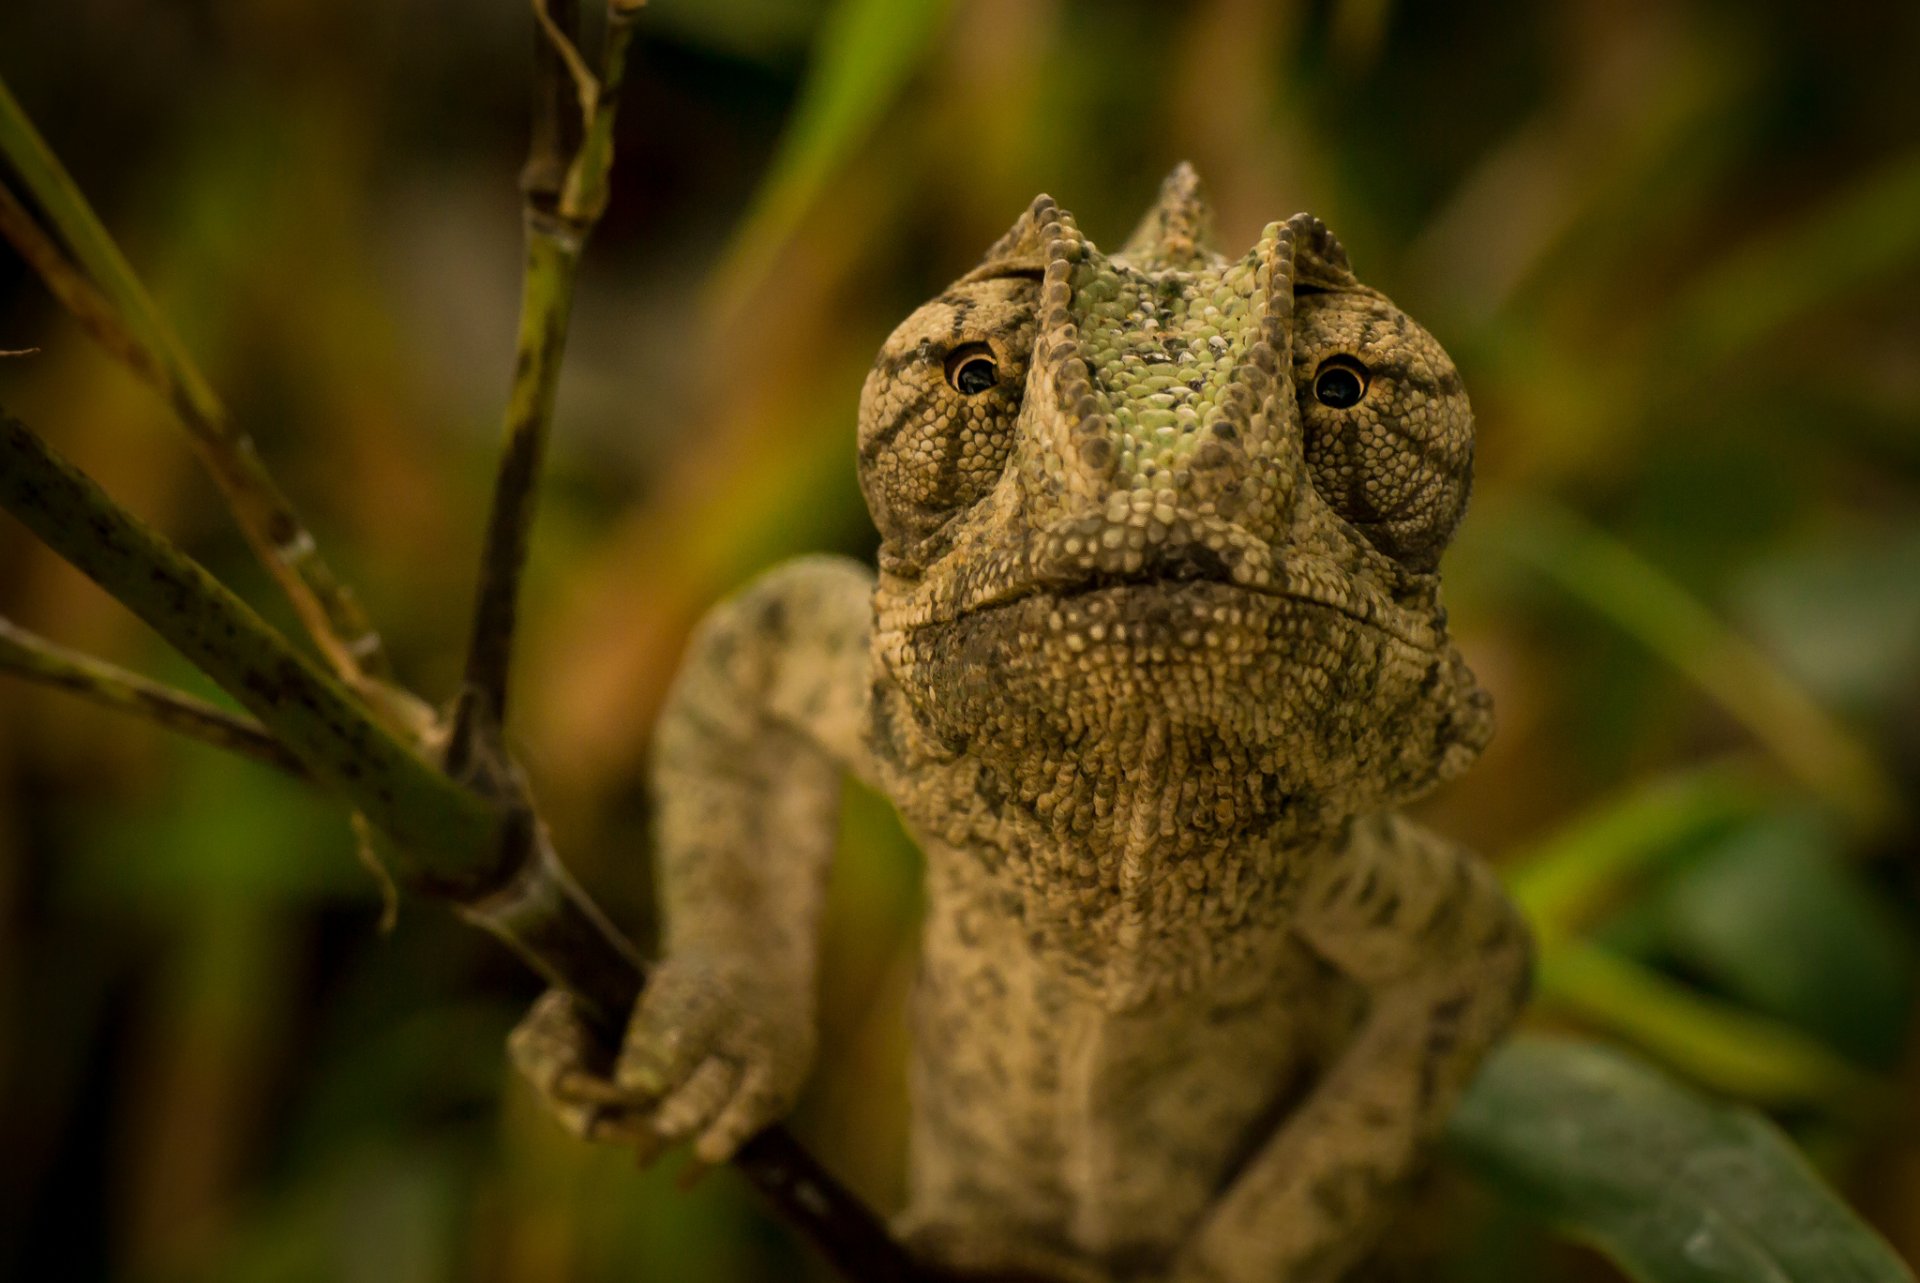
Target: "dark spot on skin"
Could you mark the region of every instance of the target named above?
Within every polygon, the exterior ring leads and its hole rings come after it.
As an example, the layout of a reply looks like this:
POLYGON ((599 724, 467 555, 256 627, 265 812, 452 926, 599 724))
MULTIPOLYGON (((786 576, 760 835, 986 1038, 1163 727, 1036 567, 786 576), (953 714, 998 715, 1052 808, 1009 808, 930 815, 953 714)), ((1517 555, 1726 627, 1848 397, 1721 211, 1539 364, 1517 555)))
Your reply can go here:
POLYGON ((1379 872, 1377 865, 1370 865, 1367 870, 1356 896, 1357 902, 1364 904, 1371 900, 1378 890, 1379 872))
POLYGON ((976 305, 976 301, 966 295, 941 295, 941 302, 946 303, 953 311, 949 332, 951 338, 957 339, 961 336, 976 305))
POLYGON ((858 457, 862 464, 869 464, 893 442, 901 432, 918 421, 935 399, 945 394, 942 388, 928 388, 917 394, 862 446, 858 457))
POLYGON ((783 644, 787 638, 788 620, 788 604, 779 596, 770 596, 761 603, 758 622, 759 629, 766 638, 776 644, 783 644))

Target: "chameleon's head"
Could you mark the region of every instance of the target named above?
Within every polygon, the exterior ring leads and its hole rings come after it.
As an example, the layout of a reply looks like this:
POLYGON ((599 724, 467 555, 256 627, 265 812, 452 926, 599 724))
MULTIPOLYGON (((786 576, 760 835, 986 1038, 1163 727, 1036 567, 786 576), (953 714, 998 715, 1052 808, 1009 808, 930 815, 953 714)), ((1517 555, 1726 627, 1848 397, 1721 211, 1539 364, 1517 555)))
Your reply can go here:
POLYGON ((1381 294, 1357 282, 1331 233, 1307 214, 1269 225, 1251 251, 1231 261, 1212 249, 1199 181, 1183 164, 1122 252, 1104 255, 1048 197, 1039 197, 977 269, 909 317, 888 340, 863 390, 859 443, 861 485, 883 540, 876 607, 881 653, 920 723, 948 746, 1019 769, 1058 770, 1060 747, 1152 741, 1242 781, 1250 805, 1330 804, 1347 813, 1411 796, 1470 763, 1491 730, 1488 702, 1447 640, 1435 566, 1467 504, 1473 443, 1471 411, 1452 363, 1434 340, 1381 294))

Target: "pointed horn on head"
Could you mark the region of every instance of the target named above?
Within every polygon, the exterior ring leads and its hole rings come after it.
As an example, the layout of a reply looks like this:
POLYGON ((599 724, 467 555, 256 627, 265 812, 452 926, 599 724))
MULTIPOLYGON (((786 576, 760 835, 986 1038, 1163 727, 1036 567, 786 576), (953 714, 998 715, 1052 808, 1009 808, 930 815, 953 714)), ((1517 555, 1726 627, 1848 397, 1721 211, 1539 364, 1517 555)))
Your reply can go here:
POLYGON ((1155 203, 1126 242, 1122 253, 1134 258, 1156 260, 1171 264, 1185 264, 1216 252, 1212 239, 1212 210, 1202 183, 1192 165, 1182 160, 1165 178, 1155 203))
POLYGON ((1043 272, 1049 259, 1048 243, 1059 234, 1059 226, 1063 213, 1049 195, 1041 194, 1034 199, 1009 230, 990 247, 979 265, 962 279, 972 281, 1012 275, 1043 272))

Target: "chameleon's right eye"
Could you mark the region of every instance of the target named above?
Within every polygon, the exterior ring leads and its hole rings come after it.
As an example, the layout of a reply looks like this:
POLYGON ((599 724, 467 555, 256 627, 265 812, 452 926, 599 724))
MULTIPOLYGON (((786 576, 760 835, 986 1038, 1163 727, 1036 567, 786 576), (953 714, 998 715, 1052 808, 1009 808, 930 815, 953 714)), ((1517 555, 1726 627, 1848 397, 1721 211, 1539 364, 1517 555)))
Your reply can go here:
POLYGON ((886 341, 862 391, 859 450, 860 485, 895 564, 938 554, 939 542, 931 537, 987 495, 1002 477, 1011 453, 1023 401, 1033 340, 1037 282, 1026 277, 996 277, 959 283, 909 316, 886 341))
POLYGON ((975 342, 958 347, 946 358, 945 371, 947 382, 964 396, 976 396, 992 389, 998 383, 998 368, 991 349, 987 344, 975 342))
POLYGON ((1332 357, 1322 363, 1313 383, 1314 396, 1320 403, 1333 409, 1347 409, 1357 404, 1366 393, 1370 379, 1370 373, 1364 364, 1350 357, 1341 355, 1332 357))

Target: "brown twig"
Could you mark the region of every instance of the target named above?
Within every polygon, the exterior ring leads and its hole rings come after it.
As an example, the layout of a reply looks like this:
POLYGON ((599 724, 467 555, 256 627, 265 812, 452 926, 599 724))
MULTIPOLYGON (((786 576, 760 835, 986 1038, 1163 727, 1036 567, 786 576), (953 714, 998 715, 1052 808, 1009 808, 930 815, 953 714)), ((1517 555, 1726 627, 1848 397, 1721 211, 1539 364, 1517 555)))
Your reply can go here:
MULTIPOLYGON (((384 863, 409 893, 452 902, 462 917, 498 936, 543 977, 573 994, 610 1039, 617 1038, 645 980, 637 955, 568 877, 528 808, 442 774, 392 737, 334 680, 307 662, 275 631, 196 563, 117 504, 23 424, 0 411, 0 503, 50 546, 126 605, 262 721, 311 776, 356 808, 383 839, 384 863)), ((774 1127, 743 1147, 735 1163, 757 1189, 850 1278, 862 1283, 927 1283, 934 1277, 913 1264, 874 1214, 834 1179, 783 1129, 774 1127)), ((517 792, 517 772, 502 768, 517 792)))
POLYGON ((254 760, 300 778, 309 778, 305 767, 261 724, 252 718, 229 711, 106 662, 64 647, 0 617, 0 669, 30 681, 62 689, 99 705, 137 716, 167 729, 254 760))

